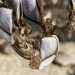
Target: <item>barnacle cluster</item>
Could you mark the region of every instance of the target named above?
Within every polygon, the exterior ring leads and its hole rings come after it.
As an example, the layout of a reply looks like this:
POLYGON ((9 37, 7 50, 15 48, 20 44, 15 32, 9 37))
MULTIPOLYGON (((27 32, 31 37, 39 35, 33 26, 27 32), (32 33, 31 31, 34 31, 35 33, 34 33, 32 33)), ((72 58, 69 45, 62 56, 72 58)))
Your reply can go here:
POLYGON ((46 66, 50 64, 55 58, 58 51, 59 41, 57 36, 60 32, 60 29, 55 25, 53 25, 51 19, 47 18, 46 21, 43 16, 43 0, 2 0, 3 3, 0 6, 0 34, 5 40, 9 42, 17 53, 24 58, 28 60, 30 60, 30 64, 29 64, 31 68, 36 69, 42 69, 46 66), (34 38, 32 38, 28 35, 31 34, 32 34, 32 30, 31 26, 32 27, 41 33, 42 35, 40 39, 34 38), (36 53, 34 49, 35 49, 39 50, 39 54, 36 55, 36 53), (29 24, 30 26, 27 25, 29 24), (5 35, 2 35, 3 34, 5 35))

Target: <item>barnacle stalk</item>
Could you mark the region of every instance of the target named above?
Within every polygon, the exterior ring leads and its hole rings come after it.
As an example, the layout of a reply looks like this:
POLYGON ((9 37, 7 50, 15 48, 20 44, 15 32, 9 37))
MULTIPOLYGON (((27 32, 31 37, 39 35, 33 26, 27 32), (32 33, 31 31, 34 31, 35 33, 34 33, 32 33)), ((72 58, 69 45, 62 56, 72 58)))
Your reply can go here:
POLYGON ((69 0, 69 10, 70 8, 69 20, 68 25, 70 30, 75 31, 75 0, 69 0))

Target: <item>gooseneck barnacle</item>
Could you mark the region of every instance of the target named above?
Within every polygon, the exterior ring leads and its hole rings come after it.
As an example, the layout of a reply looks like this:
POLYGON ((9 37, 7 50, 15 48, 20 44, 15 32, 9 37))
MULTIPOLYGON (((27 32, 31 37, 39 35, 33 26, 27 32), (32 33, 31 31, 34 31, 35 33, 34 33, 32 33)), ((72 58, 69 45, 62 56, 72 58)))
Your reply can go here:
POLYGON ((47 18, 45 21, 43 14, 43 0, 2 0, 3 2, 0 7, 0 34, 5 40, 9 42, 17 53, 22 57, 28 60, 30 60, 29 66, 34 69, 43 69, 44 67, 49 65, 55 58, 58 52, 59 42, 59 40, 57 36, 60 32, 59 26, 58 28, 57 26, 52 24, 52 22, 50 18, 47 18), (33 33, 31 28, 32 27, 41 33, 42 35, 40 39, 34 38, 32 38, 28 35, 33 33), (39 54, 36 55, 36 53, 34 49, 35 49, 39 50, 39 54), (31 26, 27 26, 28 23, 31 26), (5 35, 2 35, 3 34, 5 35))

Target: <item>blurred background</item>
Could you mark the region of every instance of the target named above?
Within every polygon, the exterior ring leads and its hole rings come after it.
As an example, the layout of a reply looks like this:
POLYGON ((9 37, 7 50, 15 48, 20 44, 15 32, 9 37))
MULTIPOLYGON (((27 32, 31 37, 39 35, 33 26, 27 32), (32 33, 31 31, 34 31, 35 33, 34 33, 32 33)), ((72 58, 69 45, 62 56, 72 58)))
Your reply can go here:
MULTIPOLYGON (((38 71, 40 70, 37 70, 31 69, 29 66, 29 61, 24 59, 17 54, 10 45, 10 44, 7 43, 4 39, 0 37, 0 75, 75 75, 75 32, 73 32, 69 30, 67 25, 68 21, 69 13, 68 0, 44 0, 44 11, 45 19, 47 18, 51 18, 52 20, 53 25, 58 25, 60 28, 61 32, 58 37, 59 37, 60 45, 60 47, 58 55, 54 62, 48 66, 43 70, 38 71)), ((38 37, 39 33, 35 31, 31 36, 33 36, 38 37)))

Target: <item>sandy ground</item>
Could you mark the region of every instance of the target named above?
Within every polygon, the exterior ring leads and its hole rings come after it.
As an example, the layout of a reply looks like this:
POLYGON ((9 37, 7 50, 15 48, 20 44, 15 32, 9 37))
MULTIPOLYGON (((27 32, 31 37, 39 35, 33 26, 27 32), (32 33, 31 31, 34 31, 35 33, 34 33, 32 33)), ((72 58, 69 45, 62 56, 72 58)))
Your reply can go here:
MULTIPOLYGON (((5 48, 5 52, 4 50, 5 53, 0 52, 0 75, 75 75, 74 73, 75 69, 75 67, 71 65, 63 66, 61 66, 58 64, 53 63, 47 67, 43 70, 39 70, 41 71, 32 69, 29 67, 29 61, 24 59, 17 54, 13 49, 9 50, 10 48, 11 47, 7 46, 5 48)), ((70 43, 64 43, 66 44, 62 43, 61 42, 60 46, 61 51, 60 52, 63 52, 62 49, 68 50, 68 49, 72 49, 68 47, 67 49, 67 44, 68 45, 72 45, 73 46, 72 50, 75 49, 75 44, 72 42, 68 42, 70 43), (63 47, 64 45, 64 49, 63 47)), ((64 62, 63 59, 62 60, 61 58, 62 62, 64 62)), ((59 56, 60 53, 57 55, 59 56)))

